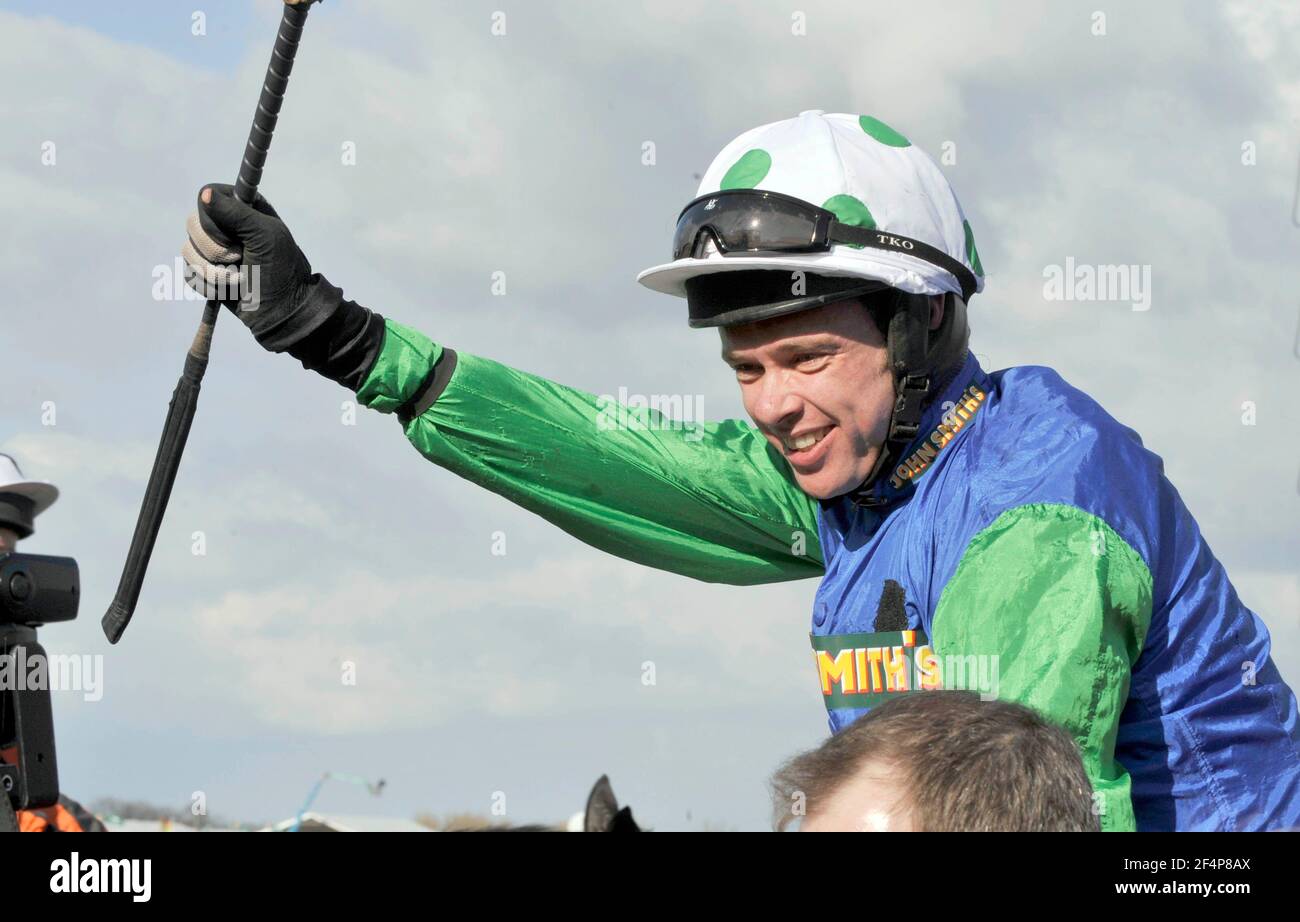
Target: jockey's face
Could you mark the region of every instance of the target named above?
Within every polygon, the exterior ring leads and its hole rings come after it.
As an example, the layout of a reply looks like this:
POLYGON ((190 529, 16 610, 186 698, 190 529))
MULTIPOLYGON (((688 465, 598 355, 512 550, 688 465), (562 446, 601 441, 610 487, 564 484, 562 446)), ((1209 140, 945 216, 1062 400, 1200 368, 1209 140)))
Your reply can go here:
MULTIPOLYGON (((895 396, 885 340, 862 304, 855 299, 754 323, 720 328, 723 359, 735 370, 747 411, 760 431, 788 462, 800 487, 813 498, 827 499, 846 493, 863 483, 880 457, 895 396)), ((942 318, 943 296, 932 298, 932 329, 942 318)))
POLYGON ((915 830, 903 774, 897 768, 879 760, 872 760, 863 765, 856 774, 837 788, 820 804, 808 803, 808 814, 800 824, 800 832, 905 832, 915 830))
POLYGON ((7 553, 13 551, 19 539, 17 533, 8 528, 0 527, 0 554, 7 553))

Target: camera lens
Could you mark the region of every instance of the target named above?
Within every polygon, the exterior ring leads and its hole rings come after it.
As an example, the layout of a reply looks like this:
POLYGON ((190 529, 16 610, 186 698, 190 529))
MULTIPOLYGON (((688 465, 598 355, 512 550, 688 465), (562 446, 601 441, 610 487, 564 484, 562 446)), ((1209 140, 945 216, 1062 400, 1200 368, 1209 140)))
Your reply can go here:
POLYGON ((32 587, 31 582, 27 574, 23 572, 19 572, 12 575, 9 582, 9 593, 14 600, 19 602, 27 600, 31 594, 32 587))

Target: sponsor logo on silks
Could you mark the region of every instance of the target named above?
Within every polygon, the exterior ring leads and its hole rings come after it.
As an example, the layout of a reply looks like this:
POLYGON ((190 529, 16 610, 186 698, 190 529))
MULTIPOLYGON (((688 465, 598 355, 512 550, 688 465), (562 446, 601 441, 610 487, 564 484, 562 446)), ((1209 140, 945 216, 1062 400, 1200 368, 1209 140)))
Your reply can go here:
POLYGON ((890 485, 897 490, 907 482, 916 479, 926 471, 939 453, 974 417, 986 400, 986 393, 976 384, 971 382, 952 407, 944 415, 942 420, 915 451, 896 468, 890 479, 890 485))
POLYGON ((821 690, 828 710, 840 708, 869 708, 903 694, 937 690, 942 687, 940 664, 924 632, 917 629, 885 632, 826 635, 810 635, 821 690))

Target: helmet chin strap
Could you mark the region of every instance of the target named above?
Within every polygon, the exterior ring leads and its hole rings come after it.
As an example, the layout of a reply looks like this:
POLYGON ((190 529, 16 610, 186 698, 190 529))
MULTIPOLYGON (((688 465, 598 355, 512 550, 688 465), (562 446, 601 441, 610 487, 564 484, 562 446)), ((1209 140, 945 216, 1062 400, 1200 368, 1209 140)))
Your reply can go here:
POLYGON ((867 478, 849 494, 855 504, 869 508, 884 505, 884 500, 873 496, 871 488, 882 474, 897 463, 903 451, 919 435, 921 416, 934 396, 942 391, 965 357, 969 333, 962 298, 949 292, 945 295, 943 319, 938 329, 930 331, 930 296, 895 290, 894 298, 878 316, 887 322, 884 327, 889 365, 894 381, 895 399, 889 422, 889 428, 881 453, 867 478))

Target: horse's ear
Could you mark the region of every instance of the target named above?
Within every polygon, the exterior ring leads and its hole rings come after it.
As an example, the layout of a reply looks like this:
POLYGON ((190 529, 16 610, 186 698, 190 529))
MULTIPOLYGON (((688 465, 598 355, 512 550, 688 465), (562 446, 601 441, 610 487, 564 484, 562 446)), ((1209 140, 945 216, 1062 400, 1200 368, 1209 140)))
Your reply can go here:
POLYGON ((642 831, 633 818, 631 809, 627 806, 620 809, 607 775, 602 775, 591 790, 585 813, 584 832, 638 832, 642 831))
POLYGON ((614 818, 610 826, 608 831, 613 832, 641 832, 642 830, 636 822, 634 818, 630 807, 622 807, 614 818))
POLYGON ((590 792, 585 813, 584 832, 605 832, 610 831, 619 812, 619 807, 607 775, 602 775, 595 784, 590 792))

